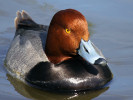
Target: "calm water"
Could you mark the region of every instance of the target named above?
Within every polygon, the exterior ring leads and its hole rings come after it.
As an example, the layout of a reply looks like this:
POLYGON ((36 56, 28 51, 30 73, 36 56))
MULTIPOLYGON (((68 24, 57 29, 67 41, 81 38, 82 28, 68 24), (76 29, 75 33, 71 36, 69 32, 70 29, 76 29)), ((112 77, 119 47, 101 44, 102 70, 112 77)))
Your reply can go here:
POLYGON ((133 1, 131 0, 93 0, 64 0, 66 1, 60 0, 4 0, 0 0, 0 57, 0 100, 26 100, 30 99, 45 100, 92 100, 90 99, 97 100, 133 100, 133 43, 133 1), (90 24, 91 33, 93 33, 91 36, 91 40, 102 50, 105 56, 108 60, 110 68, 113 72, 114 76, 113 80, 109 86, 103 89, 94 91, 90 91, 81 93, 66 94, 58 93, 52 93, 32 88, 24 84, 18 80, 8 75, 4 67, 4 60, 7 51, 14 35, 15 30, 14 25, 14 20, 16 11, 24 9, 30 14, 35 21, 41 24, 49 24, 51 19, 55 12, 62 9, 66 9, 67 8, 73 8, 79 10, 86 18, 90 24))

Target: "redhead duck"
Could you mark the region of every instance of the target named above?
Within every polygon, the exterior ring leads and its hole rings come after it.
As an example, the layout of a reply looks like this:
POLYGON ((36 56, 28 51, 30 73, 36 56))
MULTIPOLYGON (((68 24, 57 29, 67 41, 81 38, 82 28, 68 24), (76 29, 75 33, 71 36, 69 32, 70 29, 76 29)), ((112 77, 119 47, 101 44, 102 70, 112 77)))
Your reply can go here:
POLYGON ((9 49, 5 61, 6 67, 9 73, 25 82, 31 86, 47 90, 71 91, 78 91, 92 89, 96 89, 101 88, 112 79, 112 74, 108 66, 107 62, 105 58, 101 52, 89 39, 90 35, 89 36, 88 26, 87 22, 84 16, 79 12, 73 9, 65 9, 67 10, 62 10, 56 13, 53 17, 51 21, 50 26, 42 25, 35 23, 28 14, 24 11, 20 12, 18 10, 15 20, 16 33, 9 49))

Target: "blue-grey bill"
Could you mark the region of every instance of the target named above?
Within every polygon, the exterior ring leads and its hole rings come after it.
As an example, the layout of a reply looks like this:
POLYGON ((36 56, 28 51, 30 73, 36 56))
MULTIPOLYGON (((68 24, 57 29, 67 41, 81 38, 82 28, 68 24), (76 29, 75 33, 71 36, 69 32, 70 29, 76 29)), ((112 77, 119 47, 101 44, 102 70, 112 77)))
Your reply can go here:
POLYGON ((89 40, 87 42, 82 39, 81 38, 80 47, 78 50, 78 54, 90 63, 92 64, 96 63, 94 62, 100 58, 106 59, 105 58, 100 50, 89 40))

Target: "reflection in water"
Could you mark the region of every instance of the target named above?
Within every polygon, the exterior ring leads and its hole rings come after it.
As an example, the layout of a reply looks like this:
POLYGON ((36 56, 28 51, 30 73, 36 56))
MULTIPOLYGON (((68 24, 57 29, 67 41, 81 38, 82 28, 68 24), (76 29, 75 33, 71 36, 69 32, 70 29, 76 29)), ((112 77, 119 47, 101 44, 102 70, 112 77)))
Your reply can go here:
POLYGON ((13 77, 8 74, 7 75, 8 79, 10 82, 14 87, 17 92, 26 97, 32 99, 43 100, 47 99, 45 100, 91 100, 91 99, 96 97, 108 90, 109 87, 104 88, 99 90, 91 91, 81 92, 83 93, 79 92, 81 93, 59 93, 61 94, 57 93, 53 93, 45 91, 41 91, 41 90, 33 88, 25 84, 19 80, 13 77))

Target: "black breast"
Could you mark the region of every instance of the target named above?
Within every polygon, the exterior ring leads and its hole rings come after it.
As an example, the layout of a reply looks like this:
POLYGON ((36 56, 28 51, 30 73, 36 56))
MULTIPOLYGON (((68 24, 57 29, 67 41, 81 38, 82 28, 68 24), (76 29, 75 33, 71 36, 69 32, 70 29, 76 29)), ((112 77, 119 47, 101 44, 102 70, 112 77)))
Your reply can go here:
POLYGON ((112 74, 108 66, 104 66, 92 65, 88 63, 80 57, 77 57, 70 59, 60 63, 60 64, 55 65, 49 62, 41 62, 37 64, 34 68, 30 70, 26 77, 26 80, 29 84, 38 88, 52 90, 69 91, 78 91, 90 89, 95 89, 100 88, 102 87, 112 79, 112 74))

